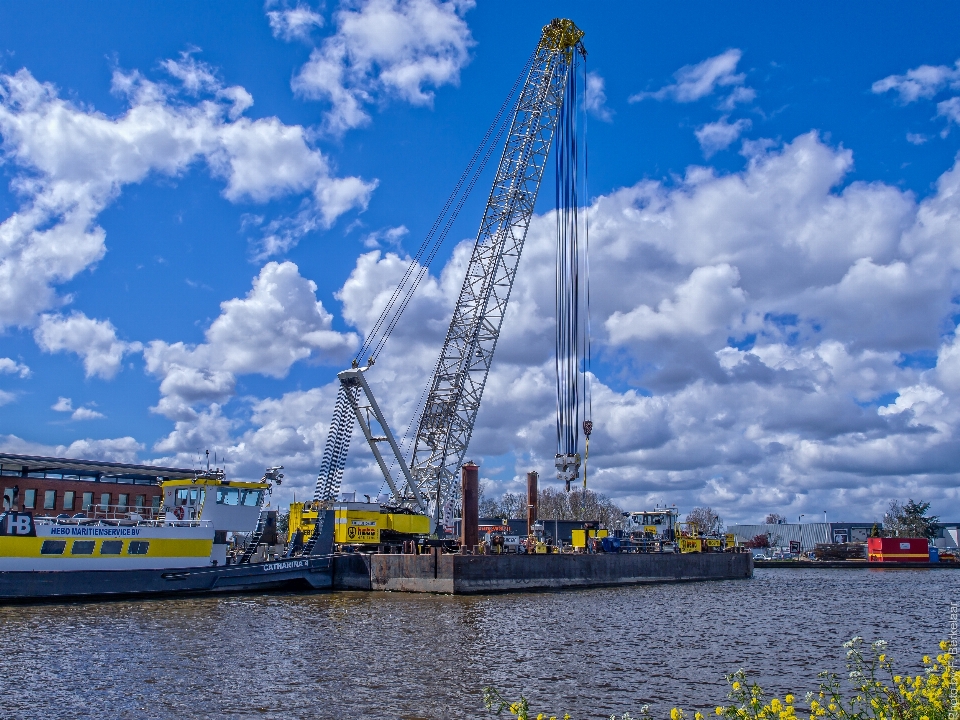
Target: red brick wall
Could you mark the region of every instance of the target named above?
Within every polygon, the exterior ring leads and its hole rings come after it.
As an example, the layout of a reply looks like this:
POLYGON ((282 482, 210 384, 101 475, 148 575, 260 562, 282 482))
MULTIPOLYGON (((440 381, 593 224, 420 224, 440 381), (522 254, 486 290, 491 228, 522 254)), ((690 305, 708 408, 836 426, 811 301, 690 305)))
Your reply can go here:
POLYGON ((121 494, 127 495, 128 510, 134 511, 138 496, 143 495, 146 508, 151 509, 154 496, 162 497, 162 489, 157 485, 144 485, 124 483, 65 480, 50 478, 30 478, 2 475, 0 479, 0 491, 4 492, 15 487, 19 488, 14 509, 31 511, 36 515, 57 515, 63 513, 72 515, 83 512, 83 494, 92 492, 94 505, 99 506, 102 494, 110 494, 109 503, 112 507, 117 505, 121 494), (49 490, 55 491, 55 505, 53 509, 44 509, 45 492, 49 490), (69 491, 74 491, 73 509, 64 508, 65 494, 69 491), (36 490, 33 507, 27 507, 28 490, 36 490))

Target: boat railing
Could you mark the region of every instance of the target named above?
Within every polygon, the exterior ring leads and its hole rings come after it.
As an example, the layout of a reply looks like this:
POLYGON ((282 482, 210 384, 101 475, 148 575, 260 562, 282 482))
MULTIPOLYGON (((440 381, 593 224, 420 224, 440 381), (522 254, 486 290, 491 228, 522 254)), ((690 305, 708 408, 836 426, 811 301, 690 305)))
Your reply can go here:
POLYGON ((70 517, 57 516, 57 517, 42 516, 34 518, 34 522, 39 525, 57 524, 62 525, 81 525, 157 527, 211 527, 214 523, 209 520, 190 519, 180 520, 173 518, 168 520, 162 515, 155 518, 145 518, 138 516, 134 513, 134 517, 113 518, 99 517, 87 517, 80 514, 70 517))

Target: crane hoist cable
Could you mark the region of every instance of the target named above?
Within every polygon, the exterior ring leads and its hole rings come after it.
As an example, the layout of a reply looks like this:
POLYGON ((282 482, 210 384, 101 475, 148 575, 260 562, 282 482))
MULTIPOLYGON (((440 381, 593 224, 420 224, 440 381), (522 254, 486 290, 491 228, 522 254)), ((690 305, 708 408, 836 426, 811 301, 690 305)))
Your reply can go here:
MULTIPOLYGON (((583 196, 584 234, 585 238, 583 260, 585 285, 584 289, 586 317, 585 330, 583 337, 583 362, 582 382, 583 388, 582 399, 585 418, 582 423, 585 439, 585 448, 583 466, 583 489, 587 490, 587 464, 589 453, 589 444, 594 425, 592 418, 592 341, 589 252, 589 209, 590 205, 589 186, 589 176, 588 115, 585 98, 582 108, 584 156, 584 191, 583 196)), ((587 60, 583 57, 583 87, 587 87, 587 60)))
MULTIPOLYGON (((569 76, 564 92, 564 101, 560 109, 555 139, 556 224, 557 228, 555 311, 556 319, 555 358, 557 404, 556 427, 557 451, 555 461, 558 479, 564 482, 568 491, 580 472, 579 438, 581 411, 584 418, 583 428, 588 447, 593 425, 586 406, 588 395, 588 309, 586 300, 589 296, 588 281, 586 275, 586 246, 581 246, 579 239, 581 219, 579 210, 580 184, 585 181, 585 154, 583 159, 584 173, 581 177, 580 135, 586 148, 586 131, 585 108, 578 95, 581 68, 586 87, 585 55, 583 63, 577 62, 569 76), (578 122, 581 112, 584 119, 578 122)), ((587 481, 584 467, 584 488, 587 481)))

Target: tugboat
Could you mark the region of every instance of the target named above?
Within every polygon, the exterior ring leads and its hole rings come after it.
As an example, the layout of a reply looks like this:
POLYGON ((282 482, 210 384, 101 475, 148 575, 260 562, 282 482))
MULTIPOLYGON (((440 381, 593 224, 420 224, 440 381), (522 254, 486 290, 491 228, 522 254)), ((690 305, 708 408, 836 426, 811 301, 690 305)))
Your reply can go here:
POLYGON ((249 591, 275 588, 306 589, 329 589, 333 583, 329 555, 317 555, 277 561, 250 562, 265 529, 264 502, 280 478, 279 468, 270 468, 260 482, 228 481, 220 470, 197 473, 192 477, 168 479, 161 482, 162 508, 154 517, 145 517, 136 511, 120 512, 115 508, 92 506, 80 513, 36 516, 30 511, 9 509, 0 513, 0 601, 28 601, 57 598, 249 591), (253 533, 243 555, 227 559, 228 537, 232 533, 253 533))

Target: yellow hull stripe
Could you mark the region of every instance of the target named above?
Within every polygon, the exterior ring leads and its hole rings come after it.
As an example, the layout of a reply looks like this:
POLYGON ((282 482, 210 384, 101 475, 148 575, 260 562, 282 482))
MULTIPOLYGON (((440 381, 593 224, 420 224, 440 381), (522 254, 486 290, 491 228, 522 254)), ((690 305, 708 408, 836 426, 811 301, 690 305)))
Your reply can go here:
MULTIPOLYGON (((40 559, 55 558, 66 559, 117 558, 118 554, 100 555, 101 547, 104 540, 96 540, 93 554, 72 555, 72 550, 74 542, 89 542, 93 539, 79 538, 11 537, 0 537, 0 558, 5 557, 35 558, 40 559), (56 555, 40 553, 44 541, 58 541, 66 543, 64 553, 56 555)), ((165 558, 184 557, 207 558, 211 555, 213 540, 208 539, 143 538, 133 538, 134 542, 149 542, 147 553, 140 555, 128 555, 130 539, 122 539, 121 556, 125 558, 165 558)), ((107 538, 107 542, 118 541, 107 538)))

